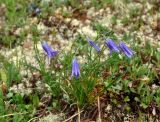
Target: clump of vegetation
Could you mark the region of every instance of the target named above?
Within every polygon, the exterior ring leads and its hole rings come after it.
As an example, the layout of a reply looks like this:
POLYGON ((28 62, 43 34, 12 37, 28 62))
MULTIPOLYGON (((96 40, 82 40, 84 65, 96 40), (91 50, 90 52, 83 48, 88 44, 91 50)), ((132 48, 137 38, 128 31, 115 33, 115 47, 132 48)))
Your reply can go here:
MULTIPOLYGON (((105 118, 106 109, 110 105, 114 108, 111 110, 115 113, 114 109, 118 110, 125 115, 132 112, 139 120, 144 119, 143 114, 151 113, 158 118, 156 115, 160 110, 160 52, 158 52, 159 45, 153 45, 148 42, 142 44, 142 40, 139 38, 135 38, 129 33, 124 33, 124 37, 120 37, 116 35, 116 30, 113 30, 95 22, 91 24, 91 25, 98 35, 94 38, 93 38, 86 34, 78 34, 73 42, 70 51, 60 50, 54 50, 46 38, 46 40, 41 39, 39 32, 34 24, 32 26, 28 31, 21 32, 19 36, 12 35, 10 32, 16 25, 16 28, 24 26, 26 24, 25 19, 29 16, 34 18, 35 17, 42 20, 51 14, 54 8, 49 7, 53 5, 47 2, 43 4, 37 1, 28 5, 28 2, 21 3, 16 10, 15 8, 16 4, 11 0, 3 1, 7 7, 7 12, 4 14, 7 19, 7 27, 9 30, 5 30, 3 36, 0 36, 3 44, 12 46, 14 42, 21 44, 21 43, 28 32, 32 33, 34 43, 33 47, 35 56, 31 58, 36 60, 36 66, 29 64, 25 58, 16 62, 7 60, 3 55, 0 55, 0 121, 7 122, 7 121, 20 122, 35 121, 51 113, 57 114, 61 113, 65 113, 62 121, 73 120, 94 120, 99 119, 99 121, 110 120, 109 118, 105 118), (22 70, 27 72, 27 75, 23 75, 22 70), (38 45, 41 40, 41 47, 38 45), (16 21, 13 17, 18 18, 16 21), (45 10, 44 6, 48 6, 45 10), (13 12, 9 10, 13 8, 13 12), (134 42, 130 40, 134 38, 134 42), (43 52, 39 49, 43 49, 43 52)), ((93 0, 91 4, 98 9, 106 5, 107 6, 115 5, 114 0, 100 1, 93 0)), ((85 5, 76 4, 76 1, 72 0, 68 0, 67 2, 57 1, 56 6, 67 5, 79 9, 85 8, 85 5)), ((126 15, 122 20, 122 22, 128 25, 129 19, 126 15)), ((138 14, 134 12, 130 13, 132 19, 138 14)), ((69 17, 72 16, 70 13, 69 17)))

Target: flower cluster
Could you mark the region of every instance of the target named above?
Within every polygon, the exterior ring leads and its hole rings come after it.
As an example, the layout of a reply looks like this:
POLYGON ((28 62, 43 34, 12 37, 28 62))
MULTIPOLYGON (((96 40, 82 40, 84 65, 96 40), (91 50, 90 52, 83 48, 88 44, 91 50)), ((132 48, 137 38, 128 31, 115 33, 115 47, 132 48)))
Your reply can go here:
MULTIPOLYGON (((121 44, 117 45, 116 44, 113 40, 109 39, 107 40, 106 38, 105 43, 105 45, 109 48, 110 52, 111 55, 113 52, 120 53, 121 51, 129 58, 130 58, 134 55, 134 51, 131 50, 125 43, 121 42, 119 43, 121 44)), ((42 45, 42 47, 47 54, 50 59, 54 57, 58 54, 58 52, 53 50, 48 44, 47 42, 43 42, 42 45)), ((75 57, 72 62, 72 76, 74 76, 77 80, 80 75, 80 68, 77 60, 76 59, 75 57)), ((93 41, 89 38, 87 37, 86 39, 91 46, 99 53, 101 50, 99 46, 94 43, 94 41, 93 41)))
POLYGON ((110 54, 112 54, 112 52, 118 52, 119 54, 120 50, 129 58, 130 58, 134 55, 134 51, 131 50, 125 43, 121 42, 120 43, 118 46, 115 44, 113 40, 109 39, 105 41, 105 43, 108 47, 110 50, 110 54))

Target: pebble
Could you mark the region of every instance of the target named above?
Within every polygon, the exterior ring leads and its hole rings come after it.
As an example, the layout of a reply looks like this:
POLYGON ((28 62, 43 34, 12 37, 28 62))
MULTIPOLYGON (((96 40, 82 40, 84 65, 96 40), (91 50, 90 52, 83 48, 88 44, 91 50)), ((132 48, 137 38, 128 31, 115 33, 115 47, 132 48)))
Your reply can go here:
POLYGON ((30 18, 30 25, 35 24, 39 23, 38 22, 38 18, 36 17, 32 18, 30 18))
POLYGON ((89 8, 87 12, 87 16, 90 18, 95 16, 94 12, 95 14, 95 9, 96 8, 92 7, 90 8, 89 8))
POLYGON ((37 26, 37 30, 41 32, 41 34, 45 34, 48 29, 43 23, 39 23, 37 26))
POLYGON ((156 110, 154 106, 152 112, 153 116, 157 115, 156 114, 156 110))
POLYGON ((64 118, 64 114, 63 113, 59 114, 54 114, 50 113, 50 114, 41 118, 39 118, 39 122, 61 122, 64 118))
POLYGON ((79 33, 84 34, 90 37, 94 37, 93 38, 97 36, 97 35, 96 31, 93 31, 90 26, 86 26, 82 27, 82 28, 77 30, 79 33))
POLYGON ((67 24, 71 22, 71 18, 65 18, 64 20, 65 24, 67 24))
POLYGON ((71 22, 71 26, 75 26, 73 27, 78 26, 79 26, 80 23, 81 22, 76 19, 73 19, 71 22))
POLYGON ((112 109, 112 107, 109 103, 105 109, 105 112, 110 113, 112 109))
POLYGON ((90 20, 86 19, 84 23, 84 24, 88 25, 92 22, 90 20))

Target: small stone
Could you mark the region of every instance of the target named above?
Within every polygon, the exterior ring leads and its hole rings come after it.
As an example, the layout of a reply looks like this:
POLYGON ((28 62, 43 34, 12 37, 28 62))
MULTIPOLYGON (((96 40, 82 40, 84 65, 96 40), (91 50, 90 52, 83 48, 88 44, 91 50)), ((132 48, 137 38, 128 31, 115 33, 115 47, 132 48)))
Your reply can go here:
POLYGON ((7 8, 5 4, 4 5, 2 1, 2 4, 0 6, 0 17, 5 15, 7 8))
POLYGON ((15 93, 19 92, 18 91, 17 89, 18 89, 17 85, 13 85, 12 88, 11 86, 9 90, 15 93))
POLYGON ((155 84, 153 84, 151 88, 153 90, 155 90, 159 87, 155 84))
POLYGON ((101 15, 104 13, 104 9, 100 9, 99 12, 100 16, 101 15))
POLYGON ((32 43, 30 41, 28 42, 29 41, 24 41, 23 44, 23 48, 32 49, 29 47, 32 47, 32 43))
POLYGON ((94 32, 90 26, 83 26, 85 27, 81 27, 83 28, 78 30, 77 31, 83 34, 85 34, 89 36, 94 38, 95 36, 96 38, 97 34, 95 30, 94 32))
POLYGON ((112 107, 109 103, 105 109, 105 112, 110 112, 112 109, 112 107))
POLYGON ((37 48, 39 51, 43 51, 42 45, 41 42, 38 42, 37 44, 37 48))
POLYGON ((111 10, 108 6, 105 10, 107 14, 111 14, 111 10))
POLYGON ((40 32, 41 31, 42 34, 46 34, 45 33, 47 29, 47 28, 43 23, 39 23, 37 26, 37 28, 40 32))
POLYGON ((71 26, 77 26, 81 23, 76 19, 73 19, 71 22, 71 26))
POLYGON ((14 34, 18 36, 19 36, 22 31, 22 30, 23 29, 19 28, 15 30, 14 34))
POLYGON ((64 21, 67 25, 70 21, 71 23, 71 18, 65 18, 64 21))
POLYGON ((19 84, 18 85, 18 89, 25 89, 24 85, 21 83, 19 84))
POLYGON ((83 6, 89 6, 91 4, 91 0, 85 0, 83 4, 85 5, 83 6))
POLYGON ((89 25, 91 22, 91 21, 87 19, 86 21, 85 19, 85 24, 89 25))
POLYGON ((55 115, 55 114, 50 113, 50 114, 39 119, 39 122, 60 122, 64 119, 64 115, 62 114, 55 115))
POLYGON ((31 26, 33 24, 37 24, 38 22, 38 18, 36 17, 32 18, 31 19, 31 26))
POLYGON ((154 106, 152 112, 153 116, 157 115, 156 114, 156 110, 154 106))
POLYGON ((52 0, 41 0, 41 3, 45 5, 45 4, 50 2, 52 0))
POLYGON ((93 7, 92 6, 89 10, 88 8, 87 15, 89 17, 95 16, 94 12, 95 14, 95 8, 93 7))

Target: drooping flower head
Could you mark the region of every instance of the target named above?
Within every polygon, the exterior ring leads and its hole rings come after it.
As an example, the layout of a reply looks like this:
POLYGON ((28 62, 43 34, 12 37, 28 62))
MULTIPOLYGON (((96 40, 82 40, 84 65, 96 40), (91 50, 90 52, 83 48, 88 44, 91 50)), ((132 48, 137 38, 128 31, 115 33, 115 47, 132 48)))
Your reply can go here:
POLYGON ((89 43, 93 48, 97 50, 97 52, 100 52, 101 50, 99 46, 94 43, 91 39, 87 37, 88 38, 86 38, 89 43))
POLYGON ((115 43, 115 42, 110 39, 109 39, 105 41, 105 43, 108 47, 110 50, 110 54, 112 54, 112 52, 120 52, 119 48, 115 43))
POLYGON ((75 57, 72 62, 72 76, 76 77, 78 80, 79 75, 80 77, 80 72, 79 65, 75 57))
POLYGON ((35 9, 35 14, 40 14, 41 10, 38 8, 35 9))
POLYGON ((32 3, 28 5, 28 9, 27 9, 29 13, 33 16, 35 16, 41 13, 41 9, 36 5, 32 3))
POLYGON ((54 51, 48 44, 47 42, 43 42, 42 45, 42 47, 47 54, 48 57, 51 58, 55 57, 58 53, 58 51, 54 51))
POLYGON ((134 54, 135 52, 130 49, 125 43, 121 42, 119 45, 120 48, 125 55, 129 58, 131 58, 134 54))

